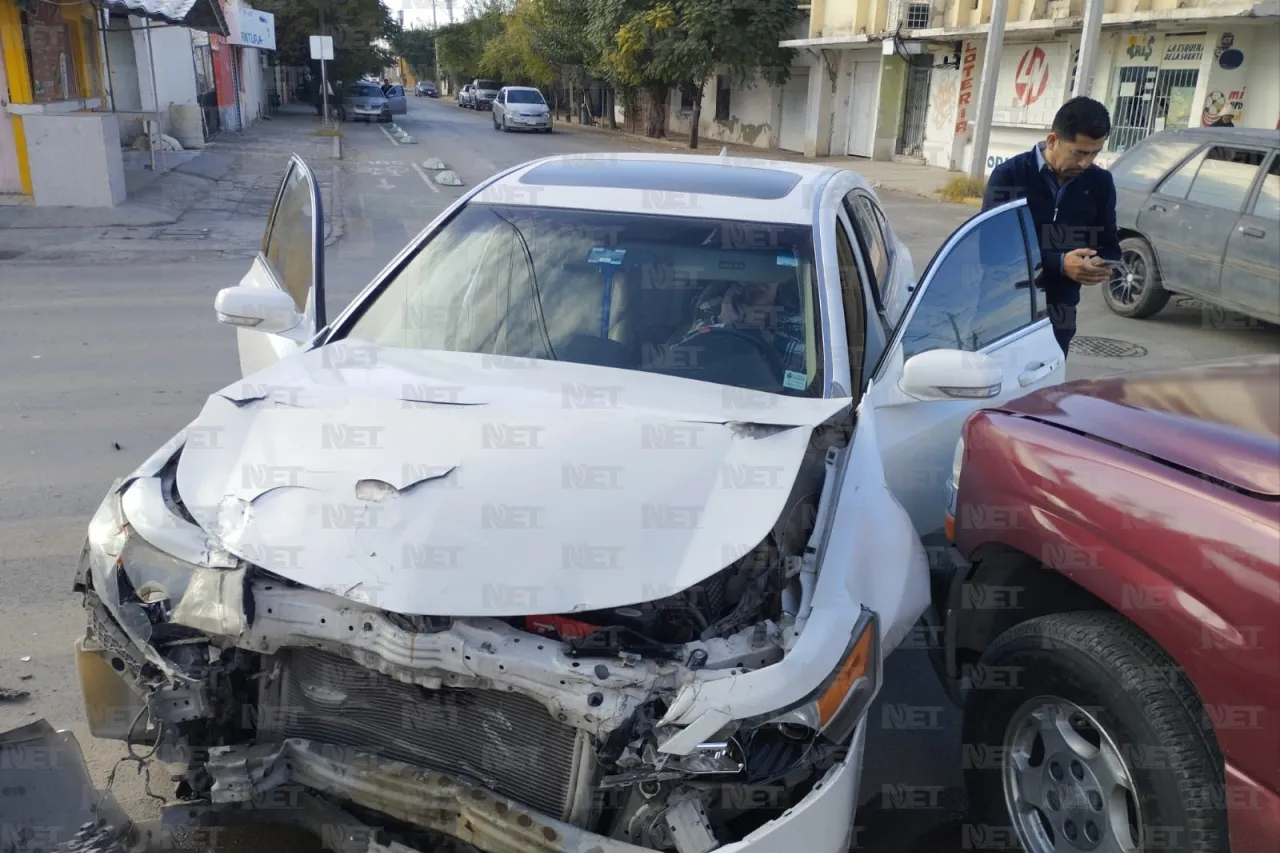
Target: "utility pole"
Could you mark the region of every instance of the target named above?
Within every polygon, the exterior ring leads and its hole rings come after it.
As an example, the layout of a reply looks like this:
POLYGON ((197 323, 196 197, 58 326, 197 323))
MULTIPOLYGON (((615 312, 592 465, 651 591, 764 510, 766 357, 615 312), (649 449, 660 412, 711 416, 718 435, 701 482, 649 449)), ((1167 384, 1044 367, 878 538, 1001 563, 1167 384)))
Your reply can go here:
POLYGON ((437 93, 443 95, 441 88, 443 82, 440 76, 438 50, 438 23, 437 14, 438 0, 432 0, 432 29, 434 70, 435 84, 437 88, 437 93))
POLYGON ((994 0, 991 15, 990 29, 988 34, 980 85, 978 112, 974 124, 974 136, 968 173, 970 178, 979 181, 983 180, 990 134, 990 125, 993 117, 996 88, 998 82, 1003 41, 1007 12, 1008 0, 994 0))
MULTIPOLYGON (((326 127, 330 126, 330 121, 328 97, 328 87, 326 63, 322 58, 321 63, 321 86, 323 118, 322 125, 326 127)), ((319 33, 322 39, 327 34, 325 18, 325 9, 323 3, 319 5, 318 12, 319 33)))
POLYGON ((1101 25, 1104 8, 1104 0, 1087 0, 1076 72, 1076 76, 1072 96, 1091 96, 1099 44, 1101 37, 1101 25))

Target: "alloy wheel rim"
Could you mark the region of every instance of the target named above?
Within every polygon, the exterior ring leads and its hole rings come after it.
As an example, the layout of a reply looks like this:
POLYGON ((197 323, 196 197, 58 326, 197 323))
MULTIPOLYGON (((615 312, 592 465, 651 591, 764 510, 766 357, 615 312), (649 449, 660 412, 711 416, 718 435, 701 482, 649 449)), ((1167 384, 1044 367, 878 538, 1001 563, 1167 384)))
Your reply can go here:
POLYGON ((1148 272, 1145 259, 1137 252, 1127 250, 1122 253, 1122 261, 1126 268, 1122 271, 1116 271, 1108 286, 1112 299, 1120 305, 1130 306, 1136 303, 1141 297, 1147 286, 1148 272))
POLYGON ((1024 849, 1029 853, 1138 853, 1144 850, 1141 807, 1131 769, 1111 736, 1093 715, 1074 703, 1057 697, 1041 696, 1024 703, 1012 717, 1006 730, 1002 763, 1002 785, 1007 811, 1024 849))

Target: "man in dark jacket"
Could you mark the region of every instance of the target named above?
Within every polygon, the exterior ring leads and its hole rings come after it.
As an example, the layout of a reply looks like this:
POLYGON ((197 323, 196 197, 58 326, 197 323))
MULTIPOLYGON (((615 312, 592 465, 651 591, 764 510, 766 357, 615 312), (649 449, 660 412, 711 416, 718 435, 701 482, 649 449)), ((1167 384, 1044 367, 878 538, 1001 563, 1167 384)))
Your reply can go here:
POLYGON ((1106 261, 1120 262, 1121 256, 1116 224, 1116 190, 1110 173, 1092 163, 1112 129, 1105 105, 1084 96, 1068 100, 1055 115, 1050 134, 1032 149, 998 164, 986 184, 983 211, 1025 196, 1038 236, 1043 266, 1038 284, 1043 289, 1054 333, 1065 357, 1076 331, 1076 316, 1081 287, 1109 282, 1112 272, 1106 261))

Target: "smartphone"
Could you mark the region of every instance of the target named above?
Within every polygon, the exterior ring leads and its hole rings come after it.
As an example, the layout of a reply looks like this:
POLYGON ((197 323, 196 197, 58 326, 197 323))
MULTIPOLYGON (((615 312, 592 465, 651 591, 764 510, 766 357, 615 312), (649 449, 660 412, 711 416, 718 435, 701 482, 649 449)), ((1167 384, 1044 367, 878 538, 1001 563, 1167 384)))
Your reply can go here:
POLYGON ((1095 256, 1095 257, 1091 259, 1094 264, 1098 266, 1107 266, 1114 270, 1122 270, 1127 271, 1127 264, 1123 261, 1113 261, 1095 256))

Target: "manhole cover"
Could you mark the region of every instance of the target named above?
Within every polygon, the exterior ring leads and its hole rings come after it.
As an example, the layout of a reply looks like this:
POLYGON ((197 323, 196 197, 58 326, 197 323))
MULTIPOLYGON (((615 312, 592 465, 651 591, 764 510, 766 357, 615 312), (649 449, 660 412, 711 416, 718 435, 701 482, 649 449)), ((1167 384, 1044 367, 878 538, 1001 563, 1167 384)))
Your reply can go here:
POLYGON ((209 229, 191 228, 170 228, 158 232, 154 235, 154 239, 167 240, 202 240, 207 238, 209 234, 209 229))
POLYGON ((1122 358, 1147 356, 1148 352, 1146 348, 1140 345, 1117 339, 1098 337, 1081 336, 1075 338, 1071 341, 1070 348, 1071 353, 1089 357, 1106 358, 1122 358))
POLYGON ((0 260, 13 260, 23 254, 23 252, 18 250, 10 250, 0 249, 0 260))

